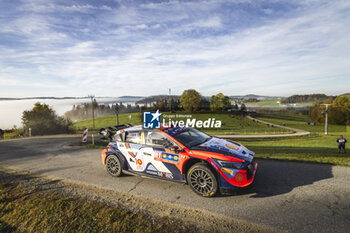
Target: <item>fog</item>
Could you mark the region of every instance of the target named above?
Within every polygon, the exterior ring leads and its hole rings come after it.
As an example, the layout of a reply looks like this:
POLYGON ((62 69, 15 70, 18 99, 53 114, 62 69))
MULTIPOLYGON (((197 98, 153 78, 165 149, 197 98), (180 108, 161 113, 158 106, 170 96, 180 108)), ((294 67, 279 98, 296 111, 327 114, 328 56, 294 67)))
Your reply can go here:
MULTIPOLYGON (((0 129, 10 129, 14 127, 15 124, 18 127, 22 127, 21 119, 23 111, 32 109, 35 103, 38 102, 47 104, 55 110, 58 115, 64 115, 65 112, 71 110, 74 105, 86 103, 90 103, 92 99, 86 98, 80 99, 36 99, 14 100, 0 100, 0 129)), ((124 104, 130 104, 134 105, 138 99, 132 98, 109 98, 96 98, 96 101, 101 104, 113 104, 122 102, 124 104)))

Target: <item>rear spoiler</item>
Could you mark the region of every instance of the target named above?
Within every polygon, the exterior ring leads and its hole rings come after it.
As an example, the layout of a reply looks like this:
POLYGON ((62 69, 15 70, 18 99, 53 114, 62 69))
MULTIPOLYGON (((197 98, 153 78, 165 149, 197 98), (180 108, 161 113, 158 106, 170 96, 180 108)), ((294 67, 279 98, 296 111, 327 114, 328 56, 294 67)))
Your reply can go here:
POLYGON ((103 137, 100 138, 103 139, 111 141, 113 140, 113 137, 116 132, 122 129, 128 128, 133 126, 133 124, 129 123, 127 124, 119 125, 107 127, 106 128, 102 128, 99 130, 99 134, 103 137))

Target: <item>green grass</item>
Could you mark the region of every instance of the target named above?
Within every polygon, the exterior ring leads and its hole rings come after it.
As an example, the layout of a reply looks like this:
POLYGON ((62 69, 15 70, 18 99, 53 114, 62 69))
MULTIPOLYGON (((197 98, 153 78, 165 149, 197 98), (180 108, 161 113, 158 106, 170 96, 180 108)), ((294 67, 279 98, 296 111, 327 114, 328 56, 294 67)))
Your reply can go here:
POLYGON ((318 124, 314 126, 307 125, 306 122, 311 122, 311 120, 308 116, 302 115, 284 114, 281 113, 277 114, 263 114, 257 118, 267 121, 305 130, 312 132, 309 136, 285 138, 240 139, 239 141, 250 149, 256 152, 256 158, 276 159, 287 160, 304 161, 322 163, 350 166, 350 150, 347 151, 347 154, 339 154, 338 152, 336 140, 339 136, 341 134, 349 140, 350 136, 349 126, 329 125, 329 135, 324 134, 324 124, 318 124))
MULTIPOLYGON (((325 128, 324 123, 316 123, 316 125, 307 125, 307 122, 314 122, 310 118, 310 117, 306 115, 294 114, 280 113, 277 113, 273 114, 261 114, 255 118, 273 123, 274 123, 287 126, 294 128, 305 130, 314 133, 324 133, 325 128)), ((338 125, 331 125, 331 124, 328 126, 329 132, 343 132, 347 131, 346 126, 338 125)))
POLYGON ((33 190, 29 191, 22 188, 18 185, 2 181, 0 183, 0 232, 141 232, 196 232, 196 229, 181 225, 179 221, 164 217, 160 218, 155 221, 147 215, 143 213, 133 213, 119 207, 112 207, 98 202, 76 197, 64 197, 52 191, 47 191, 33 190))
MULTIPOLYGON (((286 130, 266 126, 266 125, 255 122, 252 121, 240 116, 234 116, 230 114, 226 113, 219 113, 211 114, 199 113, 197 114, 189 114, 194 118, 205 121, 209 118, 214 118, 222 121, 222 127, 218 129, 213 128, 211 129, 206 129, 202 128, 203 131, 209 134, 275 134, 286 133, 291 132, 286 130)), ((116 125, 116 120, 115 116, 105 116, 103 117, 95 118, 95 129, 116 125)), ((120 114, 119 119, 119 124, 131 123, 137 125, 142 124, 138 113, 133 113, 131 114, 120 114), (129 121, 128 115, 132 115, 131 121, 129 121)), ((88 119, 86 120, 73 123, 75 128, 80 130, 86 127, 90 129, 92 128, 92 119, 88 119)), ((174 121, 186 120, 186 118, 170 118, 174 121)), ((170 113, 163 113, 163 115, 175 115, 170 113)), ((168 124, 169 118, 164 118, 168 124)), ((176 113, 179 114, 186 114, 184 113, 176 113)))
MULTIPOLYGON (((95 118, 95 129, 98 129, 110 126, 115 126, 116 124, 116 116, 114 115, 109 115, 111 116, 106 116, 95 118)), ((131 123, 137 125, 141 124, 140 115, 140 113, 130 113, 126 114, 119 114, 119 124, 131 123), (129 121, 129 115, 131 115, 131 121, 129 121)), ((94 128, 93 127, 93 123, 92 119, 88 119, 86 120, 80 121, 73 123, 73 126, 77 129, 82 129, 86 127, 90 129, 94 128)))

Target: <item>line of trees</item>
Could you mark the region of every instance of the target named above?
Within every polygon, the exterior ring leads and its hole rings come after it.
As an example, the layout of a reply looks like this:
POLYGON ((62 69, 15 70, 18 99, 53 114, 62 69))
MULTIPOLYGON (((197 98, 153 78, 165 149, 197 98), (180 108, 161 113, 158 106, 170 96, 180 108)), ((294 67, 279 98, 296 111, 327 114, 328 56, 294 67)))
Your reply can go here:
POLYGON ((209 100, 205 98, 202 97, 200 93, 193 89, 189 89, 184 91, 180 97, 180 102, 179 107, 180 107, 184 110, 189 113, 192 113, 200 111, 210 111, 214 112, 231 110, 239 112, 246 112, 246 106, 242 103, 240 111, 237 104, 233 105, 232 106, 229 97, 221 93, 212 96, 209 100))
POLYGON ((114 109, 118 106, 118 112, 121 113, 130 113, 139 112, 140 110, 140 106, 136 104, 137 105, 133 106, 129 104, 125 105, 122 103, 108 105, 110 104, 98 104, 94 99, 93 105, 93 107, 91 103, 87 103, 79 105, 74 105, 72 109, 73 110, 68 111, 65 113, 65 117, 74 121, 77 120, 82 120, 92 118, 92 108, 94 109, 94 113, 95 117, 99 117, 103 116, 112 115, 116 113, 114 109))
POLYGON ((299 103, 310 102, 321 101, 325 100, 329 98, 330 97, 324 94, 308 94, 306 95, 293 95, 285 99, 281 100, 281 103, 299 103))

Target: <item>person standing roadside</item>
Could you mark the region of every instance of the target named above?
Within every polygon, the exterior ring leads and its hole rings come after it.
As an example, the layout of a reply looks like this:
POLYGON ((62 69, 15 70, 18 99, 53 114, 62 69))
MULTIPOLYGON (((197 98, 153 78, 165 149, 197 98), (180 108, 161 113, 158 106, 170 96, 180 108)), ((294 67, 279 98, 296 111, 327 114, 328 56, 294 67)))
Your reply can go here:
POLYGON ((0 139, 3 139, 4 137, 4 132, 1 128, 0 130, 0 139))
POLYGON ((341 136, 337 139, 338 147, 338 151, 340 154, 343 149, 344 153, 346 153, 345 146, 345 145, 347 141, 343 136, 344 135, 339 135, 341 136))

